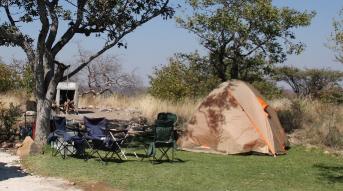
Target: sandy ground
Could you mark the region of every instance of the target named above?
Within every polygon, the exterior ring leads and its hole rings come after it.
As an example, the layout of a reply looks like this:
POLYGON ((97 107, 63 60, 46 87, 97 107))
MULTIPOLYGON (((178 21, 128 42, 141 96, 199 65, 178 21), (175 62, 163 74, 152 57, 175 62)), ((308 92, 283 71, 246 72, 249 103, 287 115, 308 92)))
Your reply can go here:
POLYGON ((81 191, 81 189, 72 186, 70 182, 61 179, 55 178, 49 178, 31 175, 21 170, 18 157, 10 154, 0 149, 0 190, 3 191, 81 191))

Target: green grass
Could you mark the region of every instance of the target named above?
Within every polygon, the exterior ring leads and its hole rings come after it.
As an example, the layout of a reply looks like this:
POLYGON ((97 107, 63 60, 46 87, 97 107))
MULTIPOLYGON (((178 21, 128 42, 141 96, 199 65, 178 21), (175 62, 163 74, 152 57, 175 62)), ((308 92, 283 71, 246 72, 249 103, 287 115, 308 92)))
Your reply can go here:
POLYGON ((148 160, 142 161, 131 159, 122 163, 109 162, 107 165, 103 165, 99 162, 92 159, 86 162, 80 159, 68 158, 64 160, 59 157, 52 157, 50 153, 30 157, 25 160, 24 164, 36 173, 49 176, 63 177, 71 181, 81 182, 98 181, 107 183, 115 188, 126 190, 171 190, 175 191, 186 190, 221 190, 225 191, 242 190, 297 190, 302 191, 307 190, 311 191, 316 190, 343 190, 343 159, 340 157, 328 155, 319 150, 313 150, 309 151, 301 147, 295 147, 289 151, 287 155, 277 157, 248 155, 248 156, 231 155, 227 156, 210 154, 183 152, 177 152, 177 157, 185 162, 166 163, 152 165, 148 160))

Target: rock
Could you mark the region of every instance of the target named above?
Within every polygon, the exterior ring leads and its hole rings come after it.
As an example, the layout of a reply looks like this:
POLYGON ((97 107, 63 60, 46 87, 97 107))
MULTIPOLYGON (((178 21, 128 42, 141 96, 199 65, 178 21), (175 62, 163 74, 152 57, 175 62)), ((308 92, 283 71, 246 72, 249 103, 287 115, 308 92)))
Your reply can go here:
POLYGON ((31 137, 27 136, 24 140, 21 147, 19 147, 16 154, 22 158, 23 157, 25 157, 29 155, 36 154, 40 153, 41 150, 39 146, 35 143, 34 142, 31 137))
POLYGON ((19 149, 17 148, 22 147, 22 143, 16 143, 14 146, 14 148, 19 149))
POLYGON ((13 143, 4 142, 1 144, 1 148, 8 149, 8 148, 12 148, 14 146, 13 143))
POLYGON ((112 112, 114 110, 110 108, 108 109, 100 109, 100 112, 112 112))

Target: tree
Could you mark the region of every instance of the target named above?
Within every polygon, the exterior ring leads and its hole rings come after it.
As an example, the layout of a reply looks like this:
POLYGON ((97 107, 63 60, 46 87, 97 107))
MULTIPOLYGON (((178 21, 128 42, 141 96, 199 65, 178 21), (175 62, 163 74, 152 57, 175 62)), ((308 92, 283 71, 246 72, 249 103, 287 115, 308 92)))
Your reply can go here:
POLYGON ((334 20, 333 23, 333 28, 334 30, 332 34, 330 39, 332 43, 329 47, 330 48, 336 53, 336 58, 339 62, 343 63, 343 9, 342 9, 339 14, 339 16, 340 18, 334 20))
POLYGON ((6 18, 0 17, 0 46, 16 46, 22 48, 26 54, 27 59, 35 75, 35 94, 37 102, 36 138, 36 142, 41 145, 45 144, 47 136, 49 132, 49 122, 51 110, 51 104, 56 91, 57 83, 71 77, 87 66, 90 62, 114 46, 126 46, 122 40, 126 35, 132 32, 138 27, 160 15, 166 19, 173 15, 173 10, 169 5, 169 0, 144 0, 142 1, 134 0, 37 0, 33 1, 21 0, 0 0, 0 14, 6 16, 6 18), (56 57, 77 34, 88 36, 98 37, 106 40, 102 48, 92 55, 82 63, 73 69, 70 73, 64 74, 68 66, 58 61, 56 57), (27 25, 34 25, 39 27, 39 31, 36 36, 25 34, 22 26, 27 25))
MULTIPOLYGON (((80 72, 77 76, 77 80, 80 84, 83 89, 89 91, 101 92, 105 90, 110 90, 113 92, 124 94, 130 94, 134 93, 134 91, 139 89, 142 85, 139 80, 138 76, 134 72, 128 73, 123 71, 122 66, 119 62, 117 56, 106 55, 102 55, 97 58, 93 60, 93 62, 86 66, 84 70, 80 72)), ((80 62, 83 63, 92 53, 84 50, 79 46, 79 52, 80 62)))
POLYGON ((25 60, 21 60, 14 58, 12 58, 12 60, 9 65, 10 67, 15 73, 18 77, 16 82, 17 84, 16 86, 12 86, 12 89, 17 89, 19 88, 25 90, 28 94, 33 93, 35 87, 34 76, 33 72, 29 64, 25 60))
POLYGON ((282 81, 288 84, 297 95, 302 96, 309 96, 313 98, 325 99, 329 98, 330 100, 339 102, 343 101, 343 90, 340 84, 343 80, 343 72, 333 70, 325 69, 308 69, 302 70, 298 68, 292 67, 282 67, 276 69, 276 73, 275 78, 278 81, 282 81))
POLYGON ((213 73, 209 68, 210 68, 208 60, 206 57, 202 57, 197 53, 192 53, 190 54, 177 54, 169 60, 168 64, 159 68, 156 67, 154 71, 152 76, 149 76, 150 80, 150 87, 149 92, 154 96, 165 99, 176 101, 181 100, 185 98, 197 98, 205 95, 217 86, 221 82, 213 73))
POLYGON ((0 92, 4 92, 13 89, 19 85, 18 83, 19 81, 19 77, 13 69, 7 65, 2 63, 0 63, 0 92))
POLYGON ((254 71, 256 66, 266 71, 270 71, 270 65, 284 62, 288 54, 300 54, 305 46, 301 43, 293 42, 296 38, 293 29, 310 25, 311 20, 315 14, 314 12, 302 12, 288 8, 278 8, 272 5, 271 0, 187 0, 192 9, 192 15, 177 19, 177 22, 184 28, 197 35, 200 39, 202 45, 209 50, 210 60, 211 65, 215 68, 216 75, 223 81, 230 79, 242 79, 247 71, 254 71))

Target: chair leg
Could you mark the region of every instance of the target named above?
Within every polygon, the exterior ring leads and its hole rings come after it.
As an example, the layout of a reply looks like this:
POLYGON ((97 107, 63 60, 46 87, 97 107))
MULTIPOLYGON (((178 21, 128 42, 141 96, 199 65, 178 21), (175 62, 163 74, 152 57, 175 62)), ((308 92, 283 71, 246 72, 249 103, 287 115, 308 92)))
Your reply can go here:
POLYGON ((175 151, 174 147, 173 149, 172 147, 172 163, 174 161, 175 151))
POLYGON ((162 154, 160 158, 157 160, 163 160, 161 159, 165 158, 167 158, 165 159, 170 161, 170 159, 168 155, 168 152, 170 148, 163 148, 163 147, 158 150, 160 150, 162 154))
MULTIPOLYGON (((115 143, 119 150, 121 154, 125 159, 126 161, 127 159, 127 158, 125 154, 125 152, 120 146, 118 142, 115 142, 115 143)), ((120 159, 122 158, 120 157, 119 157, 120 159)), ((118 155, 118 154, 117 153, 117 155, 118 155)))

